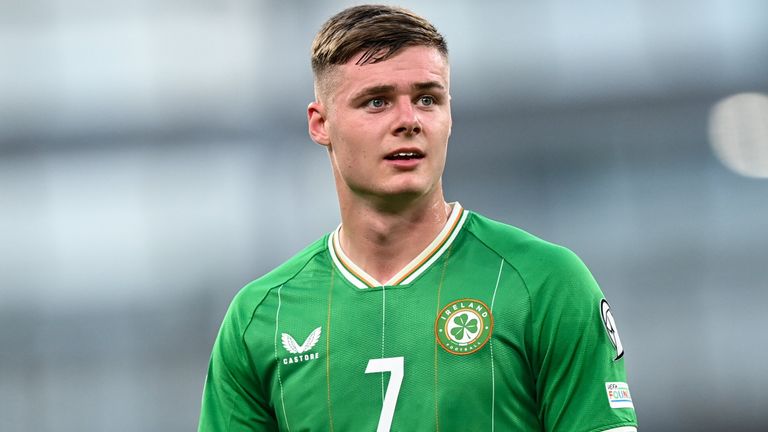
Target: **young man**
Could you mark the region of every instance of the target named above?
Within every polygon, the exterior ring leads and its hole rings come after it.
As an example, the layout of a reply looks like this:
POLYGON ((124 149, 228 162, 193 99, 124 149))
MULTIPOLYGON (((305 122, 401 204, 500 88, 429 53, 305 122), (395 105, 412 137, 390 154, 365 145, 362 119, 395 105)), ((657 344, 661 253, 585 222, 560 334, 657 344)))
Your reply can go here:
POLYGON ((327 148, 336 184, 342 220, 339 227, 272 272, 246 286, 233 300, 214 346, 203 399, 199 431, 482 431, 635 431, 636 419, 625 377, 622 348, 607 302, 587 269, 573 253, 514 228, 490 220, 444 200, 441 181, 451 124, 449 68, 445 40, 428 21, 403 9, 381 6, 358 6, 343 11, 326 22, 314 41, 312 55, 317 100, 308 106, 309 133, 314 141, 327 148))

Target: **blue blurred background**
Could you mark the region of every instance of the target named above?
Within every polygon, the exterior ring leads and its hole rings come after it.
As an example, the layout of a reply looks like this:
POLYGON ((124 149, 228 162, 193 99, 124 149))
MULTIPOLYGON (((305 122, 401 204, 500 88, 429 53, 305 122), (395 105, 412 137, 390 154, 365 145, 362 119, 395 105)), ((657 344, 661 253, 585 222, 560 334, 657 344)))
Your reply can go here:
MULTIPOLYGON (((339 216, 327 156, 306 134, 305 107, 313 99, 309 58, 310 42, 322 22, 351 1, 184 0, 37 0, 21 2, 0 2, 0 431, 194 431, 210 349, 228 303, 237 290, 337 225, 339 216)), ((768 2, 756 0, 641 1, 521 1, 452 2, 415 0, 401 3, 430 19, 447 38, 451 50, 454 127, 444 182, 448 199, 575 250, 591 268, 612 305, 626 350, 626 363, 642 431, 765 431, 768 371, 768 180, 729 171, 712 150, 709 121, 714 103, 737 92, 768 92, 768 2)))

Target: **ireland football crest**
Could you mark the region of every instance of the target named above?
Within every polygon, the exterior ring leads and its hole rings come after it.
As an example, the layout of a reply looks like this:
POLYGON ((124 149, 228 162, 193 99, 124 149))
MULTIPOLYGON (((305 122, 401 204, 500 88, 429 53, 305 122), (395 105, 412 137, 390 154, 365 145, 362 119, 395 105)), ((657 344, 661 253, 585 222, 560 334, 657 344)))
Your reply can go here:
POLYGON ((435 320, 435 334, 438 342, 448 353, 459 355, 466 355, 474 353, 483 347, 489 341, 493 328, 493 319, 490 308, 484 303, 475 299, 462 299, 451 302, 442 309, 435 320))

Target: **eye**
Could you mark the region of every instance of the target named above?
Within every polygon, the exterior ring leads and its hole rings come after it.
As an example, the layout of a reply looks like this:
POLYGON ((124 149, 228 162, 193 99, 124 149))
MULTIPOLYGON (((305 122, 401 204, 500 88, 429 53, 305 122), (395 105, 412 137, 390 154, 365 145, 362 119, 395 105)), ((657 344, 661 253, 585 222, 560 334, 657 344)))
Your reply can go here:
POLYGON ((423 106, 430 106, 434 104, 436 99, 432 96, 421 96, 419 99, 419 103, 423 106))
POLYGON ((376 108, 374 109, 382 108, 386 105, 384 99, 380 98, 373 98, 367 102, 367 106, 370 108, 376 108))

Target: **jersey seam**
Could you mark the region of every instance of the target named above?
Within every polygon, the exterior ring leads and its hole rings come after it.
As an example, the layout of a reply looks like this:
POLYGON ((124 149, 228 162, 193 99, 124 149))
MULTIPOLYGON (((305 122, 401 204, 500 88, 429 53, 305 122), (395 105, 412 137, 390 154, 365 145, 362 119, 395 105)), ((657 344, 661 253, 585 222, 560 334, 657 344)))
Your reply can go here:
MULTIPOLYGON (((231 425, 234 419, 234 415, 236 411, 236 405, 244 398, 240 395, 230 395, 229 400, 229 411, 227 417, 227 430, 231 429, 231 425)), ((228 374, 234 376, 232 369, 226 360, 222 359, 222 363, 226 369, 228 374)), ((241 383, 236 381, 236 385, 247 393, 249 391, 241 383)))
MULTIPOLYGON (((528 322, 528 329, 532 328, 534 320, 533 295, 525 278, 521 271, 504 256, 498 251, 474 233, 469 224, 470 221, 467 221, 467 229, 472 235, 478 241, 494 254, 500 258, 512 268, 519 277, 528 295, 528 299, 530 310, 528 322)), ((603 432, 617 427, 630 426, 637 428, 637 422, 627 421, 598 426, 585 432, 603 432)), ((533 365, 529 363, 529 367, 535 380, 537 376, 533 369, 533 365)), ((538 391, 537 393, 537 403, 538 401, 538 391)))
POLYGON ((274 285, 267 289, 259 302, 253 306, 248 322, 244 327, 240 335, 240 340, 245 350, 245 354, 247 358, 249 366, 254 376, 259 382, 262 392, 266 394, 266 388, 264 388, 265 383, 259 378, 255 364, 249 350, 247 349, 248 345, 245 338, 247 332, 254 320, 257 309, 265 300, 273 290, 285 285, 293 279, 312 261, 320 254, 321 254, 328 248, 325 244, 315 253, 308 257, 304 263, 289 277, 274 285))
MULTIPOLYGON (((533 296, 529 287, 529 285, 521 271, 503 255, 473 232, 470 225, 470 221, 467 221, 465 227, 470 234, 478 241, 486 247, 490 251, 510 266, 520 279, 528 295, 528 300, 530 311, 528 318, 528 331, 532 328, 534 320, 533 296)), ((627 421, 629 422, 623 422, 600 426, 590 429, 585 432, 601 432, 609 430, 613 428, 625 426, 631 426, 637 428, 637 422, 627 421)), ((528 366, 533 377, 537 380, 537 374, 534 369, 533 365, 529 361, 528 366)), ((538 393, 537 391, 536 396, 538 403, 538 393)))
MULTIPOLYGON (((497 250, 482 239, 471 229, 471 221, 465 221, 465 228, 475 239, 486 247, 490 251, 505 262, 518 276, 527 294, 530 311, 528 315, 526 333, 526 339, 531 341, 532 347, 536 345, 533 340, 533 333, 532 329, 534 320, 534 316, 533 295, 528 283, 519 268, 497 250)), ((528 368, 535 385, 535 382, 538 381, 538 373, 534 365, 538 362, 538 358, 528 358, 528 368)), ((535 388, 535 400, 538 405, 539 402, 539 396, 538 392, 535 388)), ((471 213, 474 221, 475 214, 471 213)), ((535 349, 530 353, 534 355, 535 349)))
MULTIPOLYGON (((529 327, 532 327, 534 310, 533 305, 533 296, 529 287, 529 285, 519 268, 512 263, 503 255, 478 236, 467 226, 468 233, 471 233, 474 238, 485 246, 489 250, 511 267, 520 279, 525 289, 528 296, 528 300, 530 311, 528 319, 528 323, 529 327)), ((529 367, 533 373, 532 366, 529 362, 529 367)))

